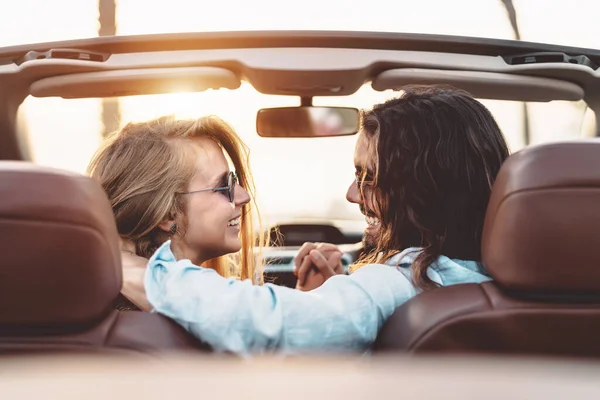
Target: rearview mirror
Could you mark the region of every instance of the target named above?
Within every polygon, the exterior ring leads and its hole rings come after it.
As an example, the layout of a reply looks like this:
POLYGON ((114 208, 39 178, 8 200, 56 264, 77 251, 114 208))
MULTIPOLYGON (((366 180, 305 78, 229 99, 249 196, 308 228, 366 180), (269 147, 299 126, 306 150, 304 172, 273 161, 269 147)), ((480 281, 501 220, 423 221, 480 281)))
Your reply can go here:
POLYGON ((269 108, 259 110, 257 114, 257 132, 262 137, 287 137, 291 138, 312 137, 321 137, 342 136, 355 134, 358 130, 359 122, 359 111, 355 108, 302 106, 298 107, 269 108))

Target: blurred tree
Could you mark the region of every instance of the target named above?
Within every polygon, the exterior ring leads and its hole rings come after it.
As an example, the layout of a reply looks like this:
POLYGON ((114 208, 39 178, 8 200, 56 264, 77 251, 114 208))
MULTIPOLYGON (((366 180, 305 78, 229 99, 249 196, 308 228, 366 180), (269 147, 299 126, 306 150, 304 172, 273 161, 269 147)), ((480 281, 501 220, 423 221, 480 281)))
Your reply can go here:
MULTIPOLYGON (((506 8, 507 14, 516 40, 520 41, 521 39, 516 10, 514 4, 512 0, 500 0, 506 8)), ((523 102, 523 136, 524 145, 527 146, 531 143, 531 137, 529 119, 529 112, 528 107, 526 102, 523 102)))
MULTIPOLYGON (((99 14, 99 36, 116 36, 116 0, 98 0, 99 14)), ((119 101, 115 98, 106 98, 102 100, 102 108, 101 115, 103 127, 102 136, 105 137, 119 128, 120 118, 121 120, 119 101)))

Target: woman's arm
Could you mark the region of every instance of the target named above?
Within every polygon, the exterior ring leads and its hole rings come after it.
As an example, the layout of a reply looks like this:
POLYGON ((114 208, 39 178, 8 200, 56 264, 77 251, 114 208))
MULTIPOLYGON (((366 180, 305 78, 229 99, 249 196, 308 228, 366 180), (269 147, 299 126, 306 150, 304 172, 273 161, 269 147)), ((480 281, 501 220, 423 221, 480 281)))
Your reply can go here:
POLYGON ((396 307, 415 295, 415 290, 406 278, 393 267, 378 265, 365 266, 350 276, 334 276, 317 289, 305 292, 275 285, 253 286, 251 282, 223 278, 214 271, 196 266, 187 260, 176 261, 172 255, 167 241, 150 260, 145 278, 146 292, 148 299, 156 311, 175 320, 197 337, 220 351, 230 351, 243 354, 277 349, 289 353, 317 351, 337 351, 364 350, 374 341, 379 329, 396 307))

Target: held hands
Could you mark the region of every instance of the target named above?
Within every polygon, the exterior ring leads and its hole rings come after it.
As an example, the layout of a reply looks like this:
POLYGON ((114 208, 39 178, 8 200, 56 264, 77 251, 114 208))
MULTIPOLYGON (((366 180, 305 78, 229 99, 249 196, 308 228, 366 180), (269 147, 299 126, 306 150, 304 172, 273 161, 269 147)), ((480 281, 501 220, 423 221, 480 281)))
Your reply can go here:
POLYGON ((320 286, 328 279, 332 276, 345 273, 341 261, 343 253, 337 246, 329 243, 317 243, 307 242, 303 244, 295 258, 294 263, 294 273, 298 278, 296 289, 303 291, 307 291, 312 290, 320 286))

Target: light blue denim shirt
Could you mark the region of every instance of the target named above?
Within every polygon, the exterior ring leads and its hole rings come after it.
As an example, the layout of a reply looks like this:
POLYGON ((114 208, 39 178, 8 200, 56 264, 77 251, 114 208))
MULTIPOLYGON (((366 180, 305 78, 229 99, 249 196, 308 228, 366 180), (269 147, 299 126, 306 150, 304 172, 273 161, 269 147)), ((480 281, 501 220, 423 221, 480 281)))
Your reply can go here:
MULTIPOLYGON (((214 270, 196 266, 188 260, 176 260, 167 241, 150 258, 145 277, 146 294, 155 311, 173 319, 199 339, 209 344, 217 351, 230 351, 242 355, 277 350, 286 353, 366 351, 375 339, 379 330, 395 309, 420 292, 410 282, 410 266, 419 249, 408 249, 390 259, 386 264, 366 265, 349 276, 340 275, 330 278, 320 287, 308 293, 272 284, 256 286, 249 280, 242 281, 218 275, 214 270)), ((456 260, 441 256, 428 270, 429 278, 442 285, 489 281, 477 262, 456 260)))

